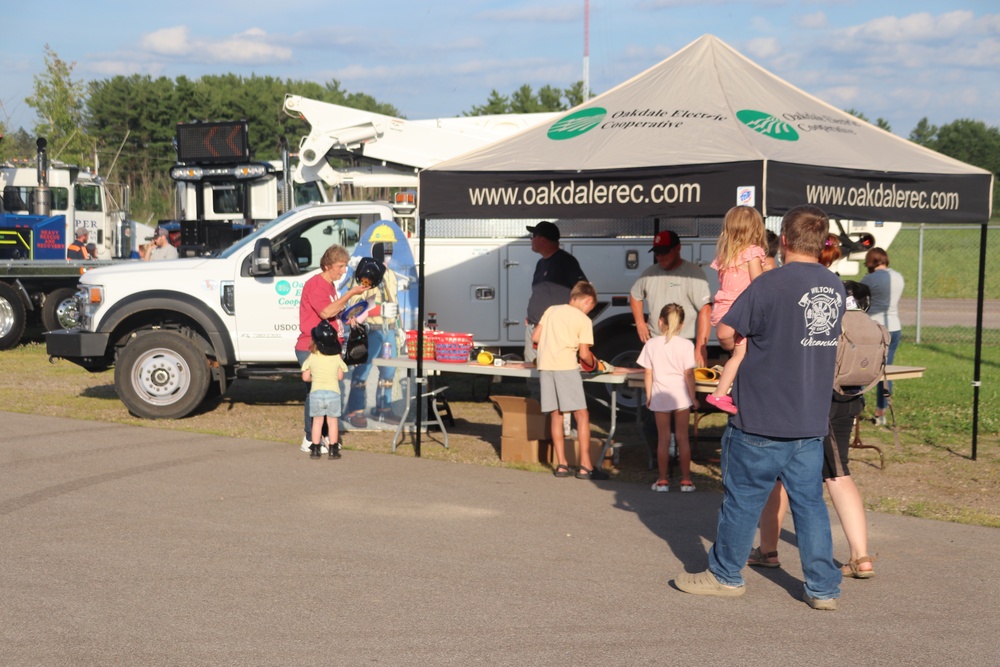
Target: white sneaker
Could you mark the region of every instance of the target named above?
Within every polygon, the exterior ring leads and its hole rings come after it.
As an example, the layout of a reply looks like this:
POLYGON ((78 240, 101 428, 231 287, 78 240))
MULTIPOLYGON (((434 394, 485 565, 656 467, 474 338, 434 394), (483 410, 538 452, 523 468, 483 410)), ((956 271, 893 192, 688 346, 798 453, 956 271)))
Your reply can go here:
POLYGON ((310 453, 311 442, 310 438, 304 436, 302 442, 300 446, 300 451, 306 453, 310 453))
POLYGON ((879 426, 887 426, 886 417, 883 415, 880 416, 878 416, 874 417, 874 423, 879 426))

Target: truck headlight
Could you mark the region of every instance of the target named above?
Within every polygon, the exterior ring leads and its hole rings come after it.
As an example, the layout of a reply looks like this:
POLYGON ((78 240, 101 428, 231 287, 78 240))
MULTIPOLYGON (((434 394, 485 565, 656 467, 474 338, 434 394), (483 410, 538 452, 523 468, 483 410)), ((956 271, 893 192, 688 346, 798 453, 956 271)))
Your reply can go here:
POLYGON ((80 322, 80 327, 85 330, 93 331, 93 320, 96 313, 103 303, 105 297, 103 286, 97 285, 81 284, 78 289, 76 296, 79 308, 80 322))

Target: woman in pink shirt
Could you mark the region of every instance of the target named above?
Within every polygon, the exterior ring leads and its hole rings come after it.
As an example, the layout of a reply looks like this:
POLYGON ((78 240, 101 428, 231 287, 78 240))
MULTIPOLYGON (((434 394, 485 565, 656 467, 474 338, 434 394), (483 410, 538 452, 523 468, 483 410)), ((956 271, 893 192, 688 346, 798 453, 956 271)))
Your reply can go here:
MULTIPOLYGON (((321 320, 329 320, 342 339, 341 324, 336 318, 345 308, 350 298, 364 292, 367 288, 360 284, 355 284, 342 295, 338 295, 335 285, 345 274, 350 256, 344 247, 335 244, 329 247, 324 253, 320 261, 320 272, 306 281, 301 292, 299 307, 300 333, 295 346, 296 357, 300 367, 310 355, 311 333, 321 320)), ((302 451, 309 452, 311 443, 311 418, 306 400, 304 412, 304 436, 301 446, 302 451)), ((311 389, 307 384, 307 392, 311 389)))

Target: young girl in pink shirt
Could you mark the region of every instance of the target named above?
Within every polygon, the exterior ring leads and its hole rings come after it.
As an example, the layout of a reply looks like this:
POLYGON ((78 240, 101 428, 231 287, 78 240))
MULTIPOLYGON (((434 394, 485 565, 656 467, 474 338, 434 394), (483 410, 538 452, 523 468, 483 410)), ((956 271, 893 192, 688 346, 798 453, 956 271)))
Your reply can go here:
POLYGON ((717 243, 716 257, 710 266, 718 271, 720 287, 714 298, 711 320, 711 324, 716 327, 717 339, 724 350, 732 350, 732 355, 725 365, 716 389, 707 399, 708 403, 729 414, 736 414, 737 408, 728 394, 746 351, 745 340, 721 320, 737 297, 749 286, 750 282, 762 273, 767 245, 766 231, 762 217, 756 209, 746 206, 736 206, 729 210, 724 218, 723 227, 717 243))

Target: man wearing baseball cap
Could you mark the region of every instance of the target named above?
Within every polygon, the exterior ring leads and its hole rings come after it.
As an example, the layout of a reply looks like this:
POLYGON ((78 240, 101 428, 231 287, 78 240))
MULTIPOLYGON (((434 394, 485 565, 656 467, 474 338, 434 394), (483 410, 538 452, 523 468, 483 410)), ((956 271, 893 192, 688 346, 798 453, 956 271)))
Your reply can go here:
POLYGON ((549 221, 541 221, 535 225, 525 227, 531 234, 531 250, 541 256, 536 265, 532 281, 532 292, 528 302, 524 352, 524 360, 533 363, 537 355, 532 343, 532 334, 542 315, 549 306, 567 304, 572 288, 578 282, 587 280, 576 258, 566 251, 560 248, 560 231, 556 225, 549 221))
POLYGON ((179 255, 177 249, 170 243, 168 230, 162 226, 158 226, 155 231, 150 243, 147 247, 143 257, 144 261, 152 261, 173 259, 177 259, 179 255))
POLYGON ((75 259, 80 260, 91 259, 93 258, 88 251, 86 246, 89 238, 89 233, 87 227, 80 227, 76 228, 74 242, 67 246, 67 260, 75 259))
POLYGON ((704 272, 700 267, 681 258, 681 246, 679 236, 671 229, 656 233, 650 252, 654 253, 655 263, 644 271, 631 288, 629 301, 639 337, 643 343, 658 333, 657 323, 661 309, 670 302, 680 305, 685 309, 685 320, 680 335, 694 342, 696 362, 700 366, 705 366, 707 359, 707 344, 711 329, 711 294, 709 284, 704 272), (653 326, 652 333, 644 315, 644 308, 648 305, 649 321, 653 326))
MULTIPOLYGON (((568 303, 573 286, 580 281, 588 281, 576 258, 560 247, 560 231, 556 225, 549 221, 541 221, 535 225, 525 227, 531 235, 531 245, 532 251, 541 255, 536 265, 532 281, 532 292, 528 302, 524 350, 524 361, 534 363, 538 355, 532 340, 535 328, 548 307, 568 303)), ((563 414, 564 434, 571 435, 571 413, 567 412, 563 414)), ((532 398, 540 398, 538 382, 529 382, 532 398)))

